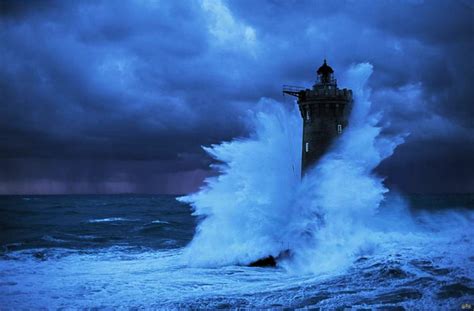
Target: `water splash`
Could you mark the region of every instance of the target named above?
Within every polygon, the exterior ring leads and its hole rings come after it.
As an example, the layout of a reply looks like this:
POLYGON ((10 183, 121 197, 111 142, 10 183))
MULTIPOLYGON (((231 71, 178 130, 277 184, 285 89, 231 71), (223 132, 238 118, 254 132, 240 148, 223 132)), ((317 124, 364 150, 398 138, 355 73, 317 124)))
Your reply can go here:
POLYGON ((266 107, 252 114, 253 133, 249 139, 239 139, 205 148, 209 155, 219 162, 216 167, 221 175, 206 180, 206 185, 197 193, 178 199, 193 206, 195 215, 202 217, 195 236, 185 252, 190 264, 208 266, 234 264, 246 264, 269 255, 277 256, 282 250, 291 249, 294 255, 290 262, 282 263, 289 269, 307 270, 322 272, 344 267, 358 254, 370 248, 373 235, 369 228, 387 191, 380 177, 376 176, 373 171, 381 161, 392 154, 397 145, 403 142, 403 136, 389 137, 380 136, 381 128, 377 126, 379 116, 371 114, 370 91, 365 86, 372 72, 372 67, 368 62, 351 67, 346 75, 347 84, 354 92, 355 102, 349 125, 345 132, 324 157, 300 179, 301 145, 301 120, 296 106, 291 110, 284 108, 280 103, 265 99, 258 105, 266 107))
POLYGON ((182 201, 191 203, 195 210, 194 215, 206 216, 198 226, 196 235, 187 249, 187 253, 195 264, 214 265, 223 265, 237 263, 248 263, 263 256, 277 255, 287 242, 286 227, 293 208, 294 194, 300 183, 300 144, 301 126, 296 106, 290 113, 278 103, 268 100, 262 100, 260 105, 271 111, 262 111, 251 114, 251 118, 255 127, 251 138, 235 140, 210 147, 205 149, 212 157, 220 162, 216 167, 221 175, 206 180, 206 185, 200 192, 180 199, 182 201))

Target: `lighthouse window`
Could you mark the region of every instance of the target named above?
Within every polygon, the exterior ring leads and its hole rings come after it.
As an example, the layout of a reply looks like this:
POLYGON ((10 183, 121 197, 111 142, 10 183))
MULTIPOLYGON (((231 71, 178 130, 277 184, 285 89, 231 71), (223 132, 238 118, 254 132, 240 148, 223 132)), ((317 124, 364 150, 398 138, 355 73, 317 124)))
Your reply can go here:
POLYGON ((306 142, 305 147, 305 152, 309 152, 309 144, 310 143, 306 142))
POLYGON ((337 125, 337 130, 340 135, 342 132, 342 125, 340 124, 337 125))
POLYGON ((309 121, 310 121, 310 117, 309 110, 306 110, 306 120, 309 121))

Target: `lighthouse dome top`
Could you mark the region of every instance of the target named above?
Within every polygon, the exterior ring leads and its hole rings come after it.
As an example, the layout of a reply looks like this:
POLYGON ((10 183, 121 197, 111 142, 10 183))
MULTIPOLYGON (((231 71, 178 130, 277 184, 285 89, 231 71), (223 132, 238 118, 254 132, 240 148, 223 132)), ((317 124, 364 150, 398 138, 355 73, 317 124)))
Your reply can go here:
POLYGON ((325 58, 322 67, 321 65, 317 71, 317 74, 325 76, 333 73, 334 72, 332 68, 331 67, 327 65, 326 60, 325 58))

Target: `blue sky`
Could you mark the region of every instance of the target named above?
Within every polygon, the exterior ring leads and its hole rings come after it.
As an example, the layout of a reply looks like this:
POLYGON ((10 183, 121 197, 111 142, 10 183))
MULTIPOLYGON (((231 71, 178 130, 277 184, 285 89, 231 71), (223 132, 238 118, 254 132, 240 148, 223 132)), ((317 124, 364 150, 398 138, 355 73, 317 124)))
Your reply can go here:
POLYGON ((326 57, 338 77, 353 64, 366 61, 372 63, 375 70, 370 82, 375 110, 383 112, 387 132, 411 132, 408 141, 377 169, 393 187, 409 192, 474 192, 474 121, 473 91, 474 71, 474 7, 471 1, 204 1, 181 1, 138 0, 134 1, 0 1, 0 30, 0 193, 112 193, 123 192, 184 193, 197 188, 204 177, 210 174, 210 161, 200 146, 247 135, 246 113, 263 97, 284 101, 281 92, 281 84, 311 86, 315 79, 315 71, 326 57))

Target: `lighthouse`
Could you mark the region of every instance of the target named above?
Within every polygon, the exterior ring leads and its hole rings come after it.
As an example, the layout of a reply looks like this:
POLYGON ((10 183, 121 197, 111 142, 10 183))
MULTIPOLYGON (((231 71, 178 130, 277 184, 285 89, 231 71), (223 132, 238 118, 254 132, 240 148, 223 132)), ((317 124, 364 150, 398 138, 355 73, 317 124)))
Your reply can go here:
POLYGON ((337 81, 334 77, 334 72, 324 59, 323 63, 316 72, 317 76, 317 80, 311 89, 305 89, 300 87, 288 86, 283 86, 283 93, 297 97, 297 101, 303 121, 302 162, 302 174, 320 159, 323 154, 327 151, 331 144, 338 136, 342 134, 345 128, 348 124, 348 120, 352 107, 352 91, 348 89, 339 89, 337 85, 337 81))
MULTIPOLYGON (((317 76, 317 82, 309 89, 301 87, 289 86, 283 86, 283 93, 296 97, 303 121, 302 158, 302 175, 312 166, 316 163, 327 150, 335 139, 342 134, 348 123, 349 116, 352 108, 352 91, 346 88, 342 89, 338 89, 333 70, 324 59, 323 63, 316 72, 317 76)), ((276 266, 278 260, 291 256, 291 249, 286 249, 275 257, 271 255, 260 259, 249 264, 249 266, 276 266)))

